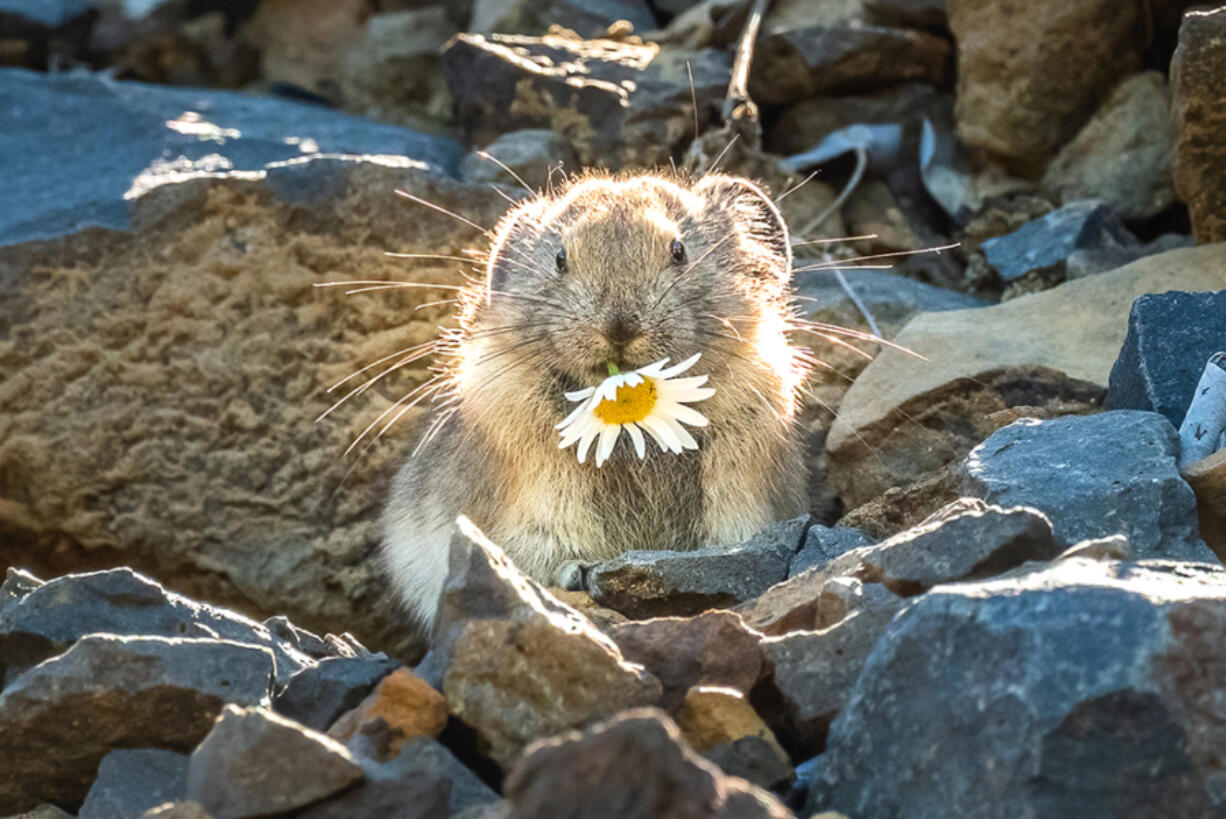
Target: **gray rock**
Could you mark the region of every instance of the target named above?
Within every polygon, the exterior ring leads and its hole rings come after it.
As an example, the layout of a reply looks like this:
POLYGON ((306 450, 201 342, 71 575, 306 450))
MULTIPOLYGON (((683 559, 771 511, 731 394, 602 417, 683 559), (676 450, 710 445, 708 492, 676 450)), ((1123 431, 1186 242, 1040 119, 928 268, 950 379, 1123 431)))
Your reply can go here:
POLYGON ((887 24, 908 27, 915 27, 942 30, 947 26, 946 0, 866 0, 866 7, 872 16, 887 24))
POLYGON ((1061 282, 1065 277, 1065 265, 1068 257, 1073 251, 1133 246, 1136 240, 1109 207, 1095 200, 1085 200, 1071 203, 1006 235, 984 241, 981 248, 989 264, 1007 284, 1030 274, 1061 282))
POLYGON ((1083 199, 1099 199, 1125 219, 1144 219, 1157 215, 1175 202, 1172 175, 1174 152, 1170 131, 1170 98, 1165 77, 1158 71, 1146 71, 1135 75, 1121 82, 1073 140, 1063 147, 1047 168, 1042 183, 1043 191, 1060 203, 1083 199))
MULTIPOLYGON (((938 312, 988 306, 987 301, 962 293, 933 286, 920 281, 887 272, 870 270, 844 270, 844 275, 858 297, 878 321, 900 325, 918 312, 938 312)), ((823 320, 832 319, 846 323, 859 321, 860 312, 833 273, 814 271, 798 275, 795 287, 797 295, 804 297, 803 307, 811 319, 823 320)))
POLYGON ((193 175, 268 177, 271 187, 287 199, 299 200, 336 187, 363 155, 408 156, 446 173, 455 167, 462 152, 455 141, 370 122, 315 106, 220 91, 184 89, 112 81, 96 74, 38 74, 16 69, 0 69, 0 156, 23 158, 6 168, 7 203, 0 211, 0 245, 68 235, 92 226, 124 231, 132 228, 133 202, 143 191, 193 175), (348 156, 355 161, 316 166, 311 159, 348 156))
POLYGON ((7 772, 0 780, 0 814, 23 810, 46 801, 74 805, 84 800, 102 759, 115 747, 154 747, 187 752, 207 734, 226 702, 252 705, 267 701, 274 661, 269 649, 219 640, 148 637, 123 637, 95 634, 82 637, 68 650, 37 665, 10 682, 0 694, 0 768, 7 772))
POLYGON ((7 819, 73 819, 73 815, 56 806, 48 804, 43 804, 31 810, 27 811, 7 817, 7 819))
POLYGON ((685 745, 675 724, 656 709, 635 709, 587 729, 583 734, 573 731, 534 744, 508 775, 503 789, 510 804, 506 819, 537 819, 548 815, 552 819, 665 819, 752 819, 790 816, 789 812, 770 795, 737 778, 726 776, 712 763, 700 757, 685 745))
POLYGON ((789 563, 801 546, 809 521, 806 517, 772 524, 744 543, 730 547, 709 547, 686 552, 633 550, 593 568, 589 574, 589 585, 593 599, 601 605, 635 618, 658 616, 690 616, 712 608, 726 608, 753 598, 787 577, 789 563))
POLYGON ((953 96, 925 83, 901 83, 871 93, 824 95, 802 99, 781 110, 776 121, 764 124, 766 146, 773 152, 789 155, 807 151, 826 135, 857 125, 892 124, 902 127, 902 140, 899 148, 900 156, 914 157, 917 149, 921 124, 925 117, 953 125, 953 96))
POLYGON ((324 735, 306 728, 262 708, 244 708, 231 705, 226 707, 212 729, 192 753, 188 775, 187 798, 200 804, 217 819, 228 819, 275 814, 303 807, 336 793, 364 778, 363 771, 343 745, 324 735))
POLYGON ((356 817, 387 817, 394 816, 398 819, 438 819, 449 816, 449 785, 445 781, 433 779, 425 775, 414 775, 398 780, 369 782, 317 803, 296 814, 296 819, 352 819, 356 817))
POLYGON ((198 802, 171 802, 152 808, 141 815, 140 819, 214 819, 198 802))
POLYGON ((619 20, 629 21, 637 34, 656 29, 656 21, 646 0, 527 0, 474 0, 472 18, 468 30, 477 33, 543 35, 547 33, 551 25, 559 25, 576 32, 585 39, 602 36, 610 25, 619 20))
POLYGON ((466 521, 450 543, 449 573, 439 602, 429 652, 415 672, 444 694, 450 715, 468 725, 474 731, 479 750, 507 769, 530 741, 610 715, 623 709, 656 703, 661 697, 661 683, 638 666, 625 662, 616 645, 578 612, 566 606, 520 572, 498 547, 466 521))
POLYGON ((1035 819, 1052 816, 1212 817, 1221 815, 1221 760, 1226 752, 1226 732, 1219 730, 1224 651, 1222 641, 1209 637, 1226 627, 1226 573, 1219 567, 1157 563, 1126 564, 1068 560, 1013 578, 940 587, 915 600, 893 621, 872 652, 847 703, 832 726, 806 811, 835 810, 866 819, 901 816, 1035 819))
POLYGON ((1065 264, 1065 277, 1070 280, 1114 270, 1143 257, 1181 248, 1194 247, 1195 240, 1183 234, 1167 233, 1146 244, 1124 247, 1111 247, 1073 251, 1068 257, 1065 264))
POLYGON ((1188 205, 1193 231, 1199 244, 1226 241, 1226 148, 1219 136, 1226 127, 1226 88, 1219 80, 1226 68, 1226 8, 1187 11, 1179 28, 1178 45, 1171 62, 1170 77, 1172 95, 1171 128, 1174 133, 1176 153, 1174 173, 1175 188, 1180 199, 1188 205))
POLYGON ((690 139, 695 127, 693 98, 697 97, 699 128, 704 127, 721 103, 729 81, 730 55, 715 48, 692 52, 677 50, 660 51, 653 45, 607 41, 588 42, 559 36, 538 37, 462 34, 450 42, 443 56, 444 70, 469 142, 483 146, 509 130, 549 128, 566 136, 583 166, 648 167, 665 164, 690 139), (687 64, 693 71, 693 97, 687 64))
POLYGON ((398 756, 388 762, 377 763, 367 759, 360 760, 371 782, 399 782, 423 777, 431 781, 447 783, 449 794, 448 810, 452 817, 464 811, 492 804, 498 800, 498 795, 440 743, 428 737, 420 736, 411 738, 404 743, 398 756))
POLYGON ((80 819, 135 819, 147 810, 185 797, 187 788, 188 755, 157 749, 118 749, 107 754, 100 764, 97 776, 77 814, 80 819))
POLYGON ((1136 409, 1162 413, 1177 429, 1182 422, 1209 357, 1226 348, 1226 289, 1215 293, 1191 293, 1174 291, 1140 296, 1133 302, 1129 315, 1128 332, 1118 358, 1111 370, 1106 405, 1107 409, 1136 409))
POLYGON ((273 710, 314 730, 324 731, 342 714, 358 706, 382 678, 401 665, 399 661, 382 658, 352 658, 338 657, 322 659, 316 666, 304 669, 293 675, 277 693, 273 701, 273 710))
POLYGON ((808 531, 803 546, 792 559, 789 565, 788 578, 794 577, 813 567, 825 564, 837 557, 853 549, 872 545, 874 541, 871 537, 855 528, 839 526, 832 527, 815 523, 808 531))
POLYGON ((1121 410, 1087 416, 1067 417, 1043 421, 1024 418, 999 430, 972 451, 960 468, 963 491, 999 505, 1035 507, 1049 518, 1057 538, 1067 543, 1119 534, 1126 535, 1137 559, 1161 558, 1218 562, 1198 535, 1194 494, 1176 470, 1177 436, 1169 421, 1155 413, 1121 410))
POLYGON ((548 183, 552 172, 559 168, 566 172, 578 170, 578 162, 568 143, 550 130, 538 129, 527 129, 504 134, 482 150, 496 161, 474 152, 466 155, 460 163, 460 174, 464 180, 475 183, 497 183, 518 187, 525 185, 533 190, 543 189, 548 183))
POLYGON ((154 581, 126 567, 104 571, 66 575, 49 581, 16 599, 0 600, 0 670, 7 681, 48 657, 61 652, 87 633, 103 632, 118 635, 203 638, 215 638, 267 648, 275 655, 277 680, 284 683, 295 673, 314 665, 314 659, 293 644, 275 636, 267 627, 235 613, 170 592, 154 581))
POLYGON ((745 780, 763 789, 772 789, 788 785, 793 775, 793 768, 785 761, 772 743, 756 735, 749 735, 702 751, 703 756, 720 767, 725 773, 745 780))

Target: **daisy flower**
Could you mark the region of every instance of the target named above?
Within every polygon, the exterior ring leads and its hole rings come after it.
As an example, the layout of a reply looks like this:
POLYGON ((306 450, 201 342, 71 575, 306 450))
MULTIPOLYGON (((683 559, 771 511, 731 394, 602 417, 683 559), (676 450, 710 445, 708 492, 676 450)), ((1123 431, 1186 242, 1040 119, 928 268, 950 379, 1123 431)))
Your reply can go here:
POLYGON ((566 448, 577 442, 578 462, 583 463, 593 442, 599 439, 595 452, 596 466, 600 467, 609 457, 622 430, 627 432, 640 459, 645 457, 644 431, 651 435, 663 450, 679 454, 686 449, 697 449, 697 442, 681 424, 698 427, 707 425, 708 419, 683 403, 704 400, 715 394, 714 388, 704 387, 708 375, 675 379, 701 358, 699 353, 666 370, 668 358, 630 372, 620 372, 610 363, 610 376, 598 386, 564 394, 568 400, 582 403, 557 426, 561 436, 559 448, 566 448))

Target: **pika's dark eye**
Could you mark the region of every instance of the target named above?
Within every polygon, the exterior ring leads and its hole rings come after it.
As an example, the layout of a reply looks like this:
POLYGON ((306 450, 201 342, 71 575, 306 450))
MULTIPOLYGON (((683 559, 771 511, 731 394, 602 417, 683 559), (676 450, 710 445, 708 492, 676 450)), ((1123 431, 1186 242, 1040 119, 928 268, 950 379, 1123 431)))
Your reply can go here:
POLYGON ((670 254, 672 262, 679 265, 686 261, 686 251, 684 245, 680 240, 674 239, 670 245, 670 254))
POLYGON ((567 267, 567 257, 566 250, 563 248, 558 251, 555 258, 557 270, 560 272, 565 272, 567 267))

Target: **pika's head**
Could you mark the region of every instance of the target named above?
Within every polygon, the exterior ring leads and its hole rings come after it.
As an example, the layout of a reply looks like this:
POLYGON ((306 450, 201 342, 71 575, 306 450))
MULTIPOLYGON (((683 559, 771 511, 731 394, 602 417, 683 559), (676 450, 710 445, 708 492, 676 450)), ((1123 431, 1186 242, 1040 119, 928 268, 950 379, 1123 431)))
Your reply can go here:
POLYGON ((791 251, 787 229, 776 207, 761 189, 745 179, 710 174, 691 183, 651 174, 627 177, 589 176, 576 180, 560 193, 539 196, 512 209, 495 229, 482 300, 467 309, 464 322, 471 335, 506 333, 501 348, 513 338, 571 385, 591 385, 607 375, 607 361, 629 370, 668 357, 676 361, 702 351, 707 367, 738 360, 760 365, 762 334, 777 347, 784 329, 778 321, 788 308, 791 251))

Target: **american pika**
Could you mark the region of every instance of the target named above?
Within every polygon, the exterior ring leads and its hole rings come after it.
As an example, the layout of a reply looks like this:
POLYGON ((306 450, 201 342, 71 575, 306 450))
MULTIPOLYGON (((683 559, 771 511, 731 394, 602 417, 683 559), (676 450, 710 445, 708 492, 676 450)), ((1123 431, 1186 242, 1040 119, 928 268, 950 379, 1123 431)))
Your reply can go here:
POLYGON ((797 423, 798 391, 808 372, 805 356, 787 340, 792 312, 790 239, 779 212, 764 191, 748 180, 713 173, 694 181, 660 175, 615 176, 591 174, 571 181, 562 192, 537 196, 512 208, 494 230, 484 281, 465 288, 459 298, 459 325, 445 366, 447 389, 431 440, 397 473, 383 517, 383 557, 399 595, 423 625, 430 625, 448 566, 448 545, 458 515, 464 514, 501 546, 517 566, 539 582, 574 587, 583 567, 634 549, 684 549, 741 542, 769 522, 796 516, 807 508, 807 475, 797 423), (691 430, 700 448, 676 456, 651 445, 641 461, 623 435, 605 466, 578 462, 574 449, 560 450, 556 426, 573 408, 563 394, 602 382, 610 360, 627 371, 668 357, 677 363, 698 351, 703 355, 689 375, 706 373, 716 393, 699 406, 710 425, 691 430))

